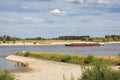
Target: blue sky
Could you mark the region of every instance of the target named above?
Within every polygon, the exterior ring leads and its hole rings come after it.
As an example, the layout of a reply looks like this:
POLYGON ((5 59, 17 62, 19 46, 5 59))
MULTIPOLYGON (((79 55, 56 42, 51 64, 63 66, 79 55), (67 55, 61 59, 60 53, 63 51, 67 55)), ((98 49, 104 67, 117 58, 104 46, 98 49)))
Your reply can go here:
POLYGON ((102 36, 114 34, 120 35, 120 0, 1 0, 0 3, 0 35, 7 35, 20 37, 24 38, 29 37, 39 37, 39 36, 48 38, 50 37, 54 37, 66 35, 75 35, 79 36, 83 35, 98 36, 102 36))

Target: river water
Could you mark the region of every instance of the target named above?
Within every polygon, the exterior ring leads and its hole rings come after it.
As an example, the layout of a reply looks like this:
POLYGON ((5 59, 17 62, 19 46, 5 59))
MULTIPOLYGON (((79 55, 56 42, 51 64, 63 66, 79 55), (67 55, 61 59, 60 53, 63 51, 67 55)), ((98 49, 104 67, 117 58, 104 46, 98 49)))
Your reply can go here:
POLYGON ((0 46, 0 69, 8 69, 12 70, 13 69, 17 69, 14 65, 14 63, 10 61, 5 60, 4 58, 9 55, 14 54, 17 52, 24 50, 27 51, 33 51, 46 52, 57 53, 72 54, 78 54, 87 55, 91 54, 96 55, 118 55, 120 52, 120 43, 115 43, 117 44, 106 44, 103 46, 97 46, 81 47, 69 47, 69 46, 67 47, 63 45, 44 45, 36 46, 38 45, 28 46, 0 46))

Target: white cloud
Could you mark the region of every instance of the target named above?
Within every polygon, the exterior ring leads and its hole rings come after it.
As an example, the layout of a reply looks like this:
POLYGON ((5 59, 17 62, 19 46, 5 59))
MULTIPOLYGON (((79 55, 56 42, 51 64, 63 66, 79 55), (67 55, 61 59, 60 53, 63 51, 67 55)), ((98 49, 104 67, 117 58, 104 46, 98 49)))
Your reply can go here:
POLYGON ((114 2, 115 1, 109 0, 89 0, 86 2, 92 3, 105 4, 110 4, 114 2))
POLYGON ((24 17, 25 20, 33 20, 33 18, 31 17, 24 17))
POLYGON ((74 32, 78 31, 76 29, 72 29, 73 33, 74 32))
POLYGON ((110 2, 107 0, 98 0, 97 3, 104 4, 108 4, 110 2))
POLYGON ((22 6, 23 9, 29 9, 31 7, 27 6, 22 6))
POLYGON ((51 11, 50 12, 55 15, 64 16, 66 13, 66 11, 62 11, 58 9, 55 9, 51 11))
POLYGON ((110 3, 110 5, 113 4, 117 4, 115 3, 120 4, 120 2, 117 0, 61 0, 63 1, 70 2, 76 4, 80 4, 88 2, 88 3, 92 3, 105 4, 109 5, 110 3))
POLYGON ((63 0, 69 2, 76 4, 79 4, 84 3, 84 0, 63 0))

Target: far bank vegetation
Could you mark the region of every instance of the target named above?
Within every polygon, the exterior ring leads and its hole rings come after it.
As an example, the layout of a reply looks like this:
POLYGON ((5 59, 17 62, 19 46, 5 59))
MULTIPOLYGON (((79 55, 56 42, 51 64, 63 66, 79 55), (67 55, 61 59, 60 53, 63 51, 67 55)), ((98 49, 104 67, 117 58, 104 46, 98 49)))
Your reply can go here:
POLYGON ((68 42, 73 41, 81 41, 96 42, 109 42, 116 41, 120 41, 120 35, 106 35, 103 37, 90 37, 89 35, 79 36, 60 36, 53 38, 44 38, 40 37, 30 38, 25 38, 25 39, 17 37, 13 37, 6 35, 2 35, 4 36, 0 36, 0 44, 3 43, 20 43, 18 42, 26 43, 24 42, 36 44, 38 43, 41 44, 42 43, 43 45, 43 43, 47 44, 48 42, 48 44, 54 42, 59 42, 70 41, 68 42))

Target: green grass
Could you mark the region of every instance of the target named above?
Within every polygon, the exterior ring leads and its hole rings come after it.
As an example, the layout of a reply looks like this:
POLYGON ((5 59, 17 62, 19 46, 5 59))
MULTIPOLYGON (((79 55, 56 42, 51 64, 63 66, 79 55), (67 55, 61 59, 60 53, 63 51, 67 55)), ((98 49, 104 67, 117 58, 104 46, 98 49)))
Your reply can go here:
POLYGON ((120 58, 120 53, 118 55, 120 58))
POLYGON ((11 73, 7 70, 0 70, 0 80, 14 80, 14 76, 10 74, 11 73))
POLYGON ((86 59, 82 56, 78 55, 70 55, 64 54, 50 53, 45 53, 39 52, 41 53, 35 52, 29 52, 21 53, 23 52, 19 52, 15 54, 18 55, 26 57, 31 57, 41 59, 51 60, 60 62, 64 62, 78 64, 84 64, 84 59, 86 59))
POLYGON ((104 57, 99 57, 101 58, 97 57, 96 57, 92 55, 84 56, 76 54, 72 55, 74 54, 64 54, 52 53, 38 52, 19 52, 15 54, 17 55, 27 57, 31 57, 41 59, 51 60, 61 62, 71 63, 76 64, 86 65, 90 65, 94 64, 95 61, 99 59, 103 59, 104 63, 108 64, 109 65, 120 65, 120 58, 118 57, 114 57, 116 60, 104 57))
POLYGON ((93 66, 94 67, 87 68, 83 68, 82 73, 82 78, 78 79, 79 80, 120 80, 120 70, 115 70, 111 68, 109 68, 109 66, 105 64, 104 65, 104 60, 98 59, 100 60, 97 60, 93 66))
POLYGON ((63 80, 120 80, 120 70, 115 70, 111 68, 107 65, 105 64, 103 59, 97 59, 96 62, 95 60, 93 65, 88 67, 86 66, 82 66, 82 76, 81 76, 76 79, 75 78, 71 73, 71 75, 70 79, 66 79, 65 75, 63 73, 63 80))

